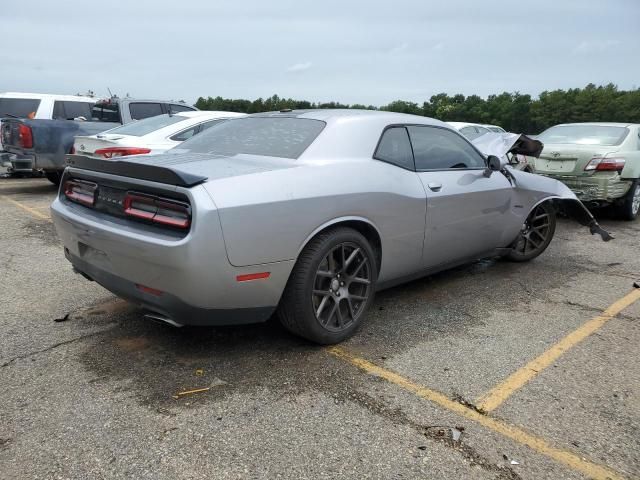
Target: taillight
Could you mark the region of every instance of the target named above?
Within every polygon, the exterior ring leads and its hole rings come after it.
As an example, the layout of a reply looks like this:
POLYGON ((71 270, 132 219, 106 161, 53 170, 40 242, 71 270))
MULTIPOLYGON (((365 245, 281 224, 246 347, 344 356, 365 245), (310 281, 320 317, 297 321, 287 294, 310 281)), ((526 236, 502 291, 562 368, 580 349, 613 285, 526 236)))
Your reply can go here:
POLYGON ((78 180, 69 180, 64 183, 64 195, 70 200, 74 202, 88 206, 93 206, 95 203, 95 199, 97 188, 97 184, 90 182, 78 180))
POLYGON ((33 137, 31 128, 26 125, 20 124, 18 132, 19 134, 19 143, 22 148, 33 148, 33 137))
POLYGON ((99 149, 94 152, 94 155, 103 157, 108 159, 116 157, 136 155, 147 154, 151 152, 151 150, 147 148, 133 147, 109 147, 107 148, 99 149))
POLYGON ((190 207, 187 203, 134 192, 127 192, 123 203, 124 207, 124 213, 129 216, 150 221, 159 224, 184 229, 189 227, 191 220, 191 211, 190 207))
POLYGON ((588 171, 620 171, 624 168, 625 164, 625 159, 620 157, 614 158, 595 157, 590 160, 583 170, 588 171))

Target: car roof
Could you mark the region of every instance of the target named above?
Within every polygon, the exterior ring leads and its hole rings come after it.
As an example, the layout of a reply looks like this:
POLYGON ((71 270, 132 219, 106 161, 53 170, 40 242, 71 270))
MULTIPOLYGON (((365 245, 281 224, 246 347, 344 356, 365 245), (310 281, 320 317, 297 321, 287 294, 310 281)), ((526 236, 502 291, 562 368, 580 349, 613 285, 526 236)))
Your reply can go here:
POLYGON ((65 101, 80 101, 95 102, 99 100, 98 98, 86 96, 76 95, 69 95, 47 94, 38 93, 16 92, 4 92, 0 94, 0 98, 7 98, 30 99, 37 99, 42 100, 49 99, 65 101))
POLYGON ((249 115, 251 117, 278 117, 301 118, 313 119, 328 122, 333 121, 355 119, 373 119, 390 124, 409 124, 414 123, 441 126, 448 126, 443 122, 429 117, 385 111, 357 109, 309 109, 305 110, 285 110, 270 112, 265 112, 249 115))
POLYGON ((566 126, 579 125, 602 126, 611 126, 624 127, 628 127, 636 125, 640 125, 640 124, 629 123, 617 122, 576 122, 574 123, 566 123, 555 125, 556 126, 566 126))
POLYGON ((469 126, 481 127, 486 129, 487 125, 475 123, 467 122, 460 122, 448 121, 444 123, 446 123, 451 126, 457 129, 460 129, 469 126))
POLYGON ((237 117, 246 116, 246 114, 236 112, 220 111, 205 111, 197 110, 195 111, 184 111, 173 113, 174 116, 178 116, 190 118, 222 118, 237 117))

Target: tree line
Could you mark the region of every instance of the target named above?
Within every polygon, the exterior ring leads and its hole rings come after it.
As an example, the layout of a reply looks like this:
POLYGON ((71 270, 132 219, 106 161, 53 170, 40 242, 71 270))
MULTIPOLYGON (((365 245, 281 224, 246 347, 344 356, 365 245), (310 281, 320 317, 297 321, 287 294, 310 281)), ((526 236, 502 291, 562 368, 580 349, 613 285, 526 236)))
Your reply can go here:
POLYGON ((215 110, 254 113, 287 109, 338 108, 366 109, 399 112, 431 117, 446 121, 457 121, 500 125, 508 131, 536 134, 553 125, 570 122, 599 122, 603 121, 640 123, 640 88, 631 90, 620 90, 613 84, 602 86, 588 84, 585 88, 561 89, 542 92, 537 99, 527 94, 505 92, 483 98, 477 95, 466 96, 461 94, 450 95, 445 93, 434 95, 422 104, 401 100, 397 100, 383 106, 355 104, 344 104, 337 102, 319 103, 289 98, 282 98, 276 95, 266 99, 259 98, 255 100, 235 99, 226 99, 219 96, 205 98, 200 96, 194 106, 203 110, 215 110))

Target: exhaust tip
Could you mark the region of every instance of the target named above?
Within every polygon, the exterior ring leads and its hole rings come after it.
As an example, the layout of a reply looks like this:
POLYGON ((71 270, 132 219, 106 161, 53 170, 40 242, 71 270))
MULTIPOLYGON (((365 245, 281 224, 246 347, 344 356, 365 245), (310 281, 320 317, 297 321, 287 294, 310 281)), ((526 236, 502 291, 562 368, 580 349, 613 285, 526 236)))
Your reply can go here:
POLYGON ((147 313, 143 315, 145 319, 150 320, 161 323, 167 324, 177 328, 183 327, 184 325, 173 320, 163 315, 156 313, 147 313))

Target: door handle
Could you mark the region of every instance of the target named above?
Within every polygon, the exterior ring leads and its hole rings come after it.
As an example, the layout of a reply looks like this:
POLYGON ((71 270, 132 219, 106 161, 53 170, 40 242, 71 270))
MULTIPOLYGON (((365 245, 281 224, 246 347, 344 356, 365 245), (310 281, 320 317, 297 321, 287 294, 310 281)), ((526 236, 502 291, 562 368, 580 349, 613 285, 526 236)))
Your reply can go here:
POLYGON ((442 187, 442 184, 437 182, 431 182, 429 183, 428 184, 428 188, 433 191, 436 192, 440 191, 442 187))

